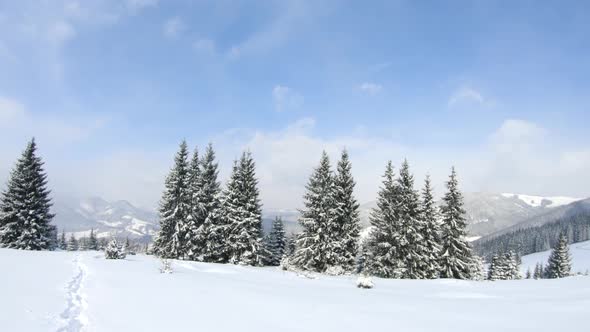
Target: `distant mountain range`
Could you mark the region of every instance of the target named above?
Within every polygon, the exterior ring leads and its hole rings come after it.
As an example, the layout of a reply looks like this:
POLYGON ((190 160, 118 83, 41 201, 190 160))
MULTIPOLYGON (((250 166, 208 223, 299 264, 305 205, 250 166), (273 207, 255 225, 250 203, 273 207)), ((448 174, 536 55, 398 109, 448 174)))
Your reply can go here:
MULTIPOLYGON (((590 209, 590 199, 584 200, 568 197, 546 197, 506 193, 465 193, 464 196, 468 222, 468 233, 474 238, 495 234, 510 229, 546 222, 550 222, 581 209, 590 209)), ((54 221, 59 229, 82 235, 93 229, 101 236, 118 236, 149 240, 158 232, 158 218, 157 213, 136 207, 126 201, 109 202, 97 197, 80 199, 55 199, 53 211, 56 215, 54 221)), ((273 219, 277 216, 281 216, 285 223, 287 232, 296 232, 299 228, 297 221, 299 214, 298 210, 264 210, 263 215, 263 226, 265 230, 269 230, 273 219)), ((361 223, 364 229, 369 226, 369 216, 377 202, 373 201, 361 205, 360 209, 361 223)))
POLYGON ((158 227, 158 221, 157 214, 153 212, 135 207, 130 203, 125 200, 110 202, 98 197, 91 197, 82 199, 68 198, 56 198, 52 210, 55 214, 54 223, 58 226, 59 232, 74 233, 78 236, 86 235, 93 228, 99 237, 114 236, 149 240, 156 234, 158 227))

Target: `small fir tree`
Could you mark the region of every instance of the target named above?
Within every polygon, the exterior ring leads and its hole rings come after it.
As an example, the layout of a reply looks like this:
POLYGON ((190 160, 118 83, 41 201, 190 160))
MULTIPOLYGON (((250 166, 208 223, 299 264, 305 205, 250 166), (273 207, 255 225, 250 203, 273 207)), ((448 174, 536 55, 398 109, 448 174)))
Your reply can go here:
POLYGON ((546 274, 548 278, 561 278, 566 277, 571 275, 571 259, 568 246, 568 241, 565 233, 561 233, 559 240, 557 244, 551 253, 549 258, 547 267, 546 274))
POLYGON ((67 250, 67 242, 66 238, 65 231, 62 231, 62 233, 60 237, 58 245, 60 250, 67 250))
POLYGON ((73 233, 72 233, 68 241, 67 246, 67 250, 70 251, 76 251, 79 249, 79 245, 78 242, 73 233))
POLYGON ((113 238, 109 243, 105 249, 105 258, 108 259, 123 259, 126 257, 126 253, 124 248, 120 245, 119 244, 117 240, 113 238))
POLYGON ((89 236, 88 249, 91 250, 98 250, 98 241, 93 229, 92 228, 89 236))
POLYGON ((284 227, 282 219, 280 217, 276 217, 272 224, 272 227, 268 237, 268 242, 267 249, 269 254, 268 265, 275 266, 279 266, 286 252, 286 240, 284 227))

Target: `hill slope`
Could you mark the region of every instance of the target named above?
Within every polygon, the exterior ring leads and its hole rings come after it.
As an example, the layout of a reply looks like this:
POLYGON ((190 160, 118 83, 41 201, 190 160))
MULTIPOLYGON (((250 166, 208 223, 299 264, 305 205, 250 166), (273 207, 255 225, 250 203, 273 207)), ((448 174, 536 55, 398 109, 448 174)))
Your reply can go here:
MULTIPOLYGON (((547 197, 505 193, 490 193, 476 192, 474 193, 464 193, 464 200, 469 234, 473 236, 483 236, 494 233, 517 224, 521 222, 549 212, 579 200, 575 198, 565 197, 547 197)), ((376 206, 376 202, 372 201, 361 206, 361 218, 363 225, 368 226, 370 213, 372 209, 376 206)))

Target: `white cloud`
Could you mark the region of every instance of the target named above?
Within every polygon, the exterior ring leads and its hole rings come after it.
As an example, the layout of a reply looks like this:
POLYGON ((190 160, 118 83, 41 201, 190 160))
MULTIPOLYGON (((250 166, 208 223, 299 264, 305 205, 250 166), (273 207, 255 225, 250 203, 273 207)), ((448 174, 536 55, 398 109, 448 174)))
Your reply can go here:
POLYGON ((576 197, 590 197, 590 181, 586 175, 587 170, 590 169, 590 153, 587 148, 578 145, 574 142, 567 142, 559 134, 551 132, 537 124, 527 121, 515 119, 508 119, 493 133, 489 137, 488 146, 484 149, 485 154, 481 156, 482 175, 477 183, 481 190, 516 192, 545 195, 562 195, 576 197))
POLYGON ((26 113, 24 105, 17 101, 16 100, 0 96, 0 127, 7 127, 13 125, 13 122, 24 118, 26 113))
POLYGON ((301 107, 304 101, 303 96, 289 87, 280 85, 277 85, 273 88, 272 93, 273 101, 275 106, 275 110, 279 112, 295 109, 301 107))
MULTIPOLYGON (((386 161, 391 159, 397 166, 407 157, 416 179, 416 188, 420 188, 425 174, 430 173, 438 195, 442 194, 450 167, 455 164, 459 172, 461 188, 465 191, 514 192, 544 195, 590 196, 590 179, 586 174, 590 166, 590 149, 557 141, 559 136, 534 123, 517 119, 507 119, 492 132, 482 134, 482 141, 467 149, 455 146, 438 147, 411 146, 387 137, 352 130, 344 135, 327 137, 313 118, 303 118, 277 130, 232 129, 212 138, 219 160, 221 181, 225 181, 231 168, 231 161, 245 149, 250 149, 256 161, 262 201, 266 209, 290 209, 300 207, 307 178, 318 163, 322 149, 327 151, 334 166, 342 148, 347 148, 351 157, 353 174, 357 183, 355 194, 361 204, 375 199, 386 161)), ((100 154, 84 160, 61 159, 46 152, 57 144, 50 136, 62 131, 66 132, 69 140, 82 138, 92 132, 92 128, 82 126, 83 119, 67 124, 68 131, 45 119, 35 120, 53 128, 51 133, 37 135, 46 159, 52 187, 55 193, 72 192, 82 195, 98 195, 110 199, 126 199, 143 206, 155 208, 161 194, 165 175, 171 165, 176 148, 175 144, 157 151, 120 148, 108 155, 100 154)), ((191 145, 198 144, 201 151, 210 138, 187 138, 191 145)), ((13 148, 14 144, 1 146, 7 140, 0 140, 0 161, 6 161, 6 147, 13 148)), ((13 151, 10 159, 18 154, 13 151)), ((43 127, 37 124, 35 130, 43 127)))
POLYGON ((453 92, 449 98, 447 103, 448 107, 453 107, 461 105, 476 104, 484 104, 486 101, 481 93, 477 90, 471 87, 467 86, 463 86, 453 92))
POLYGON ((369 82, 364 82, 358 86, 358 89, 370 95, 375 95, 379 93, 383 90, 382 86, 378 84, 369 82))
POLYGON ((89 115, 77 116, 73 114, 36 114, 31 112, 27 109, 26 105, 14 99, 0 96, 0 126, 3 130, 0 133, 0 143, 6 143, 6 138, 24 138, 35 136, 40 138, 50 144, 59 145, 71 143, 85 138, 92 134, 95 130, 104 126, 107 121, 106 117, 97 117, 89 115))
POLYGON ((179 17, 173 17, 165 22, 163 28, 163 32, 166 37, 171 39, 176 38, 183 32, 186 30, 186 25, 183 20, 179 17))

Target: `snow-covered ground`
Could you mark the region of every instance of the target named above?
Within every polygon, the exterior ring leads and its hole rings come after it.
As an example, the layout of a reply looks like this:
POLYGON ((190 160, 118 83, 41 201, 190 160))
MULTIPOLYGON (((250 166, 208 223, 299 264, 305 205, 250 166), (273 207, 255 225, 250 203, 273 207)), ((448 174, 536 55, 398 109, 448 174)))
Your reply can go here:
MULTIPOLYGON (((572 257, 572 273, 585 273, 590 270, 590 241, 586 241, 584 242, 574 243, 569 246, 570 253, 572 257)), ((534 272, 535 265, 540 262, 546 266, 551 250, 536 253, 525 256, 522 257, 522 261, 521 270, 523 274, 529 269, 534 272)))
POLYGON ((122 260, 105 260, 100 252, 36 252, 0 249, 0 331, 245 331, 526 331, 550 331, 585 330, 588 325, 587 317, 590 313, 590 277, 572 277, 559 280, 529 280, 494 282, 480 282, 449 280, 392 280, 374 279, 374 289, 356 289, 356 277, 338 277, 318 276, 312 279, 275 268, 259 268, 175 261, 172 274, 159 274, 160 261, 152 257, 139 255, 122 260))

